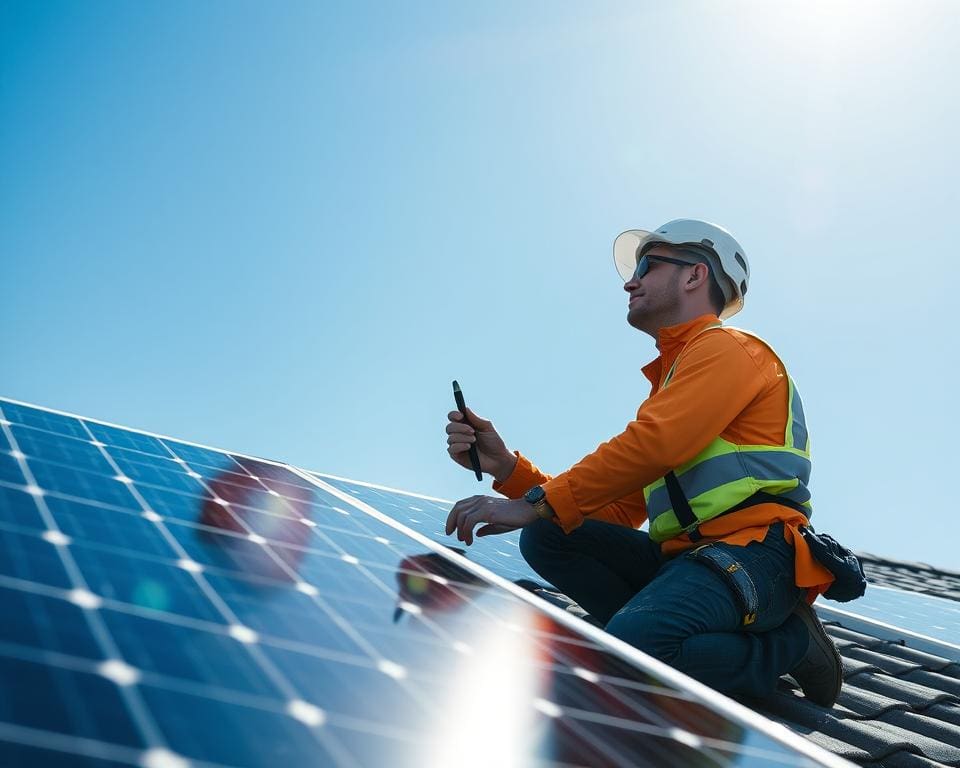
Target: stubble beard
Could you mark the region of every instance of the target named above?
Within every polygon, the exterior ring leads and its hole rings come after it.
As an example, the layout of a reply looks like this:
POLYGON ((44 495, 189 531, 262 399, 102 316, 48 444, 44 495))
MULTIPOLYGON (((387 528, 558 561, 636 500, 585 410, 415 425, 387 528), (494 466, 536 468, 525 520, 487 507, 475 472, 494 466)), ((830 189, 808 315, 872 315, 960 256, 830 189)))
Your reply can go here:
POLYGON ((648 334, 657 340, 659 329, 675 324, 675 318, 679 315, 680 305, 680 290, 681 274, 678 269, 676 277, 667 284, 661 291, 654 293, 645 293, 640 302, 641 306, 628 308, 627 323, 635 328, 648 334))

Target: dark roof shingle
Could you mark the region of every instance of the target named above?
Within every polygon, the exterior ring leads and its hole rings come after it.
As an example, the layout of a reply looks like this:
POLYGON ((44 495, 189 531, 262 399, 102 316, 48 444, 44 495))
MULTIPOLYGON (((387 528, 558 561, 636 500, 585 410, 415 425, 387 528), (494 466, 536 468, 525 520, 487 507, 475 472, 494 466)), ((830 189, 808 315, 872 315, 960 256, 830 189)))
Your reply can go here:
MULTIPOLYGON (((897 641, 869 634, 870 622, 835 620, 832 613, 824 625, 842 655, 845 682, 836 706, 828 710, 810 703, 786 679, 777 694, 769 700, 747 702, 755 709, 805 736, 821 746, 867 768, 927 768, 931 766, 960 766, 960 661, 909 646, 912 638, 908 631, 897 641)), ((925 564, 895 562, 864 554, 864 569, 871 584, 960 601, 960 574, 939 570, 925 564)), ((856 602, 843 606, 856 614, 856 602)))

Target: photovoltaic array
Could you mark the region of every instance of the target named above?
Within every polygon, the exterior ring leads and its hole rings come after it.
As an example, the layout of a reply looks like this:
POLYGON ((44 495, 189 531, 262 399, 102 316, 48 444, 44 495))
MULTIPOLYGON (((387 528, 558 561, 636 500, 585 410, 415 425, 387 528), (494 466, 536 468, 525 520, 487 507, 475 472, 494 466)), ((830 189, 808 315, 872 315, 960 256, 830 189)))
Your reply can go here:
POLYGON ((801 766, 840 763, 837 759, 789 735, 778 733, 758 718, 609 640, 603 633, 514 587, 510 581, 536 578, 519 557, 515 534, 488 540, 463 555, 451 550, 441 529, 449 504, 312 474, 281 463, 237 455, 0 399, 0 766, 110 766, 466 766, 552 765, 801 766))

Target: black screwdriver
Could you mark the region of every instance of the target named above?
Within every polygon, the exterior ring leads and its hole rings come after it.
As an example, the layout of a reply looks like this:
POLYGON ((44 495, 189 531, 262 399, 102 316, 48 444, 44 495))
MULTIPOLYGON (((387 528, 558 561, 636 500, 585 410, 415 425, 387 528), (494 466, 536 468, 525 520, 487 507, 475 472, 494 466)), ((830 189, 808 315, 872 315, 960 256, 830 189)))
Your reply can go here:
MULTIPOLYGON (((464 398, 458 382, 454 379, 453 384, 453 390, 455 399, 458 409, 463 416, 465 422, 472 427, 467 416, 464 398)), ((471 466, 474 471, 478 482, 483 480, 478 452, 475 443, 469 446, 469 455, 471 466)))

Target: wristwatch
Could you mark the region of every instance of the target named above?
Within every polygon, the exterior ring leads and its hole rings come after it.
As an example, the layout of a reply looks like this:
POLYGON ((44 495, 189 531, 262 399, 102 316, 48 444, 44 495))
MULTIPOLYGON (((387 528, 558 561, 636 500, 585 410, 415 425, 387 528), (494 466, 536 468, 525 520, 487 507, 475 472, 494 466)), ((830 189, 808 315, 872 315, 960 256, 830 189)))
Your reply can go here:
POLYGON ((538 516, 544 519, 550 520, 555 517, 555 513, 553 509, 547 501, 545 491, 542 486, 534 486, 523 496, 524 500, 531 504, 534 508, 538 516))

